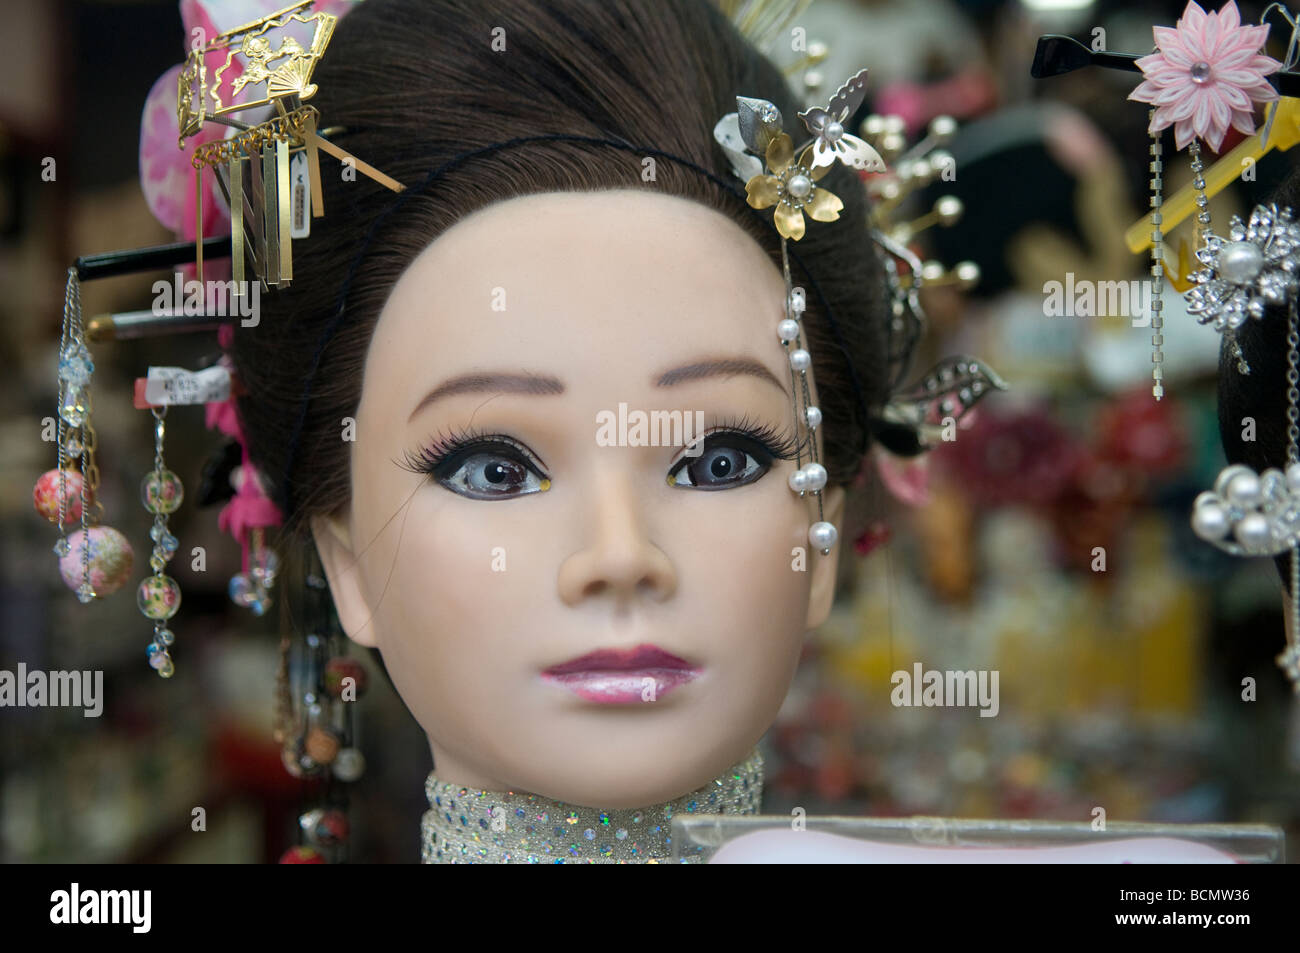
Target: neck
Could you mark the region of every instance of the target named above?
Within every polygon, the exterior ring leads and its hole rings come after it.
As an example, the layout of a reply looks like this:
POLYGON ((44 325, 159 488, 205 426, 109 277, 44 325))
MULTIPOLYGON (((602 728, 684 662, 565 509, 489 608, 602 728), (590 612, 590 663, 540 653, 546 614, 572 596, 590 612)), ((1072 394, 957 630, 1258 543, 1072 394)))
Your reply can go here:
POLYGON ((672 860, 671 820, 674 815, 707 814, 756 814, 760 807, 764 764, 757 749, 746 759, 698 789, 671 800, 636 809, 611 810, 575 805, 528 793, 484 791, 443 782, 430 772, 424 787, 431 808, 422 818, 422 863, 658 863, 672 860))

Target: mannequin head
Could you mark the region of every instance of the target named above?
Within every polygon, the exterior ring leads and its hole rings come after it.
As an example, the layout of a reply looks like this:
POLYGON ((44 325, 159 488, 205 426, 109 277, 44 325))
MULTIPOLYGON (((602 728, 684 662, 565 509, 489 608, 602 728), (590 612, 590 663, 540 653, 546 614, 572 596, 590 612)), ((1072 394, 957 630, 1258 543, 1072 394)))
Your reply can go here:
MULTIPOLYGON (((237 330, 234 359, 249 394, 239 404, 252 459, 273 482, 286 471, 285 449, 317 341, 367 229, 377 229, 348 292, 346 320, 323 354, 292 470, 289 530, 318 548, 344 631, 380 653, 399 693, 428 736, 439 776, 472 787, 525 790, 580 804, 630 808, 682 795, 742 759, 771 724, 790 684, 805 634, 825 619, 833 599, 847 488, 868 444, 868 417, 887 397, 883 276, 867 240, 862 188, 839 166, 822 181, 846 203, 839 223, 813 225, 799 245, 795 283, 809 288, 805 335, 813 360, 813 401, 824 410, 819 449, 830 476, 824 516, 841 527, 840 543, 825 557, 806 542, 816 505, 791 493, 791 376, 775 332, 785 299, 777 236, 762 216, 697 172, 660 158, 649 179, 635 154, 548 141, 472 158, 382 221, 395 197, 361 178, 325 182, 325 217, 295 249, 295 285, 265 300, 259 327, 237 330), (592 652, 652 646, 687 664, 689 673, 657 674, 635 703, 604 704, 572 692, 551 669, 592 652), (619 410, 703 415, 703 454, 678 446, 610 445, 598 438, 598 416, 619 410)), ((472 4, 368 0, 342 21, 319 71, 318 107, 343 147, 409 185, 453 156, 504 139, 557 132, 622 139, 672 152, 730 179, 711 129, 740 93, 773 100, 791 123, 798 108, 778 74, 705 0, 472 4), (506 51, 492 51, 493 28, 504 28, 506 51)))

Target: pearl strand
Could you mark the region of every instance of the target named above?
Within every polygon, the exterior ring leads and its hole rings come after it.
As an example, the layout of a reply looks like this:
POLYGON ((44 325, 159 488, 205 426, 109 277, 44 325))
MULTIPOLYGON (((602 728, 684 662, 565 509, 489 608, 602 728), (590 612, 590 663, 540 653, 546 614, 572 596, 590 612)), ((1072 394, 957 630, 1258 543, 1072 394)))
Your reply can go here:
POLYGON ((837 527, 824 519, 822 492, 828 482, 828 472, 817 459, 816 431, 822 421, 822 414, 819 408, 812 404, 807 375, 811 365, 811 356, 803 345, 801 319, 806 306, 806 297, 802 288, 792 287, 786 239, 782 239, 781 245, 786 294, 786 317, 777 325, 778 337, 788 354, 792 388, 791 394, 796 436, 802 424, 808 445, 809 463, 802 463, 801 440, 796 445, 796 470, 789 475, 790 489, 803 497, 808 493, 815 494, 819 518, 810 526, 808 535, 809 543, 824 555, 829 554, 838 537, 837 527), (804 411, 800 413, 800 393, 803 399, 804 411))

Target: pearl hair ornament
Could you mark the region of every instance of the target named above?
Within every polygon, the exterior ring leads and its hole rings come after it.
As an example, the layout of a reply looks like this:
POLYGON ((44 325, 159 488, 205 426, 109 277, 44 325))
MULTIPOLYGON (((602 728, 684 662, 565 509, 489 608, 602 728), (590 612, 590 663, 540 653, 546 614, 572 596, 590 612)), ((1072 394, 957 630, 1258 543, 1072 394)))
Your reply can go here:
POLYGON ((1300 324, 1295 297, 1300 289, 1300 228, 1291 209, 1257 205, 1246 224, 1234 216, 1227 239, 1208 234, 1198 257, 1204 267, 1192 276, 1196 283, 1186 294, 1188 309, 1203 324, 1212 324, 1230 346, 1238 374, 1250 374, 1250 367, 1233 333, 1249 320, 1264 320, 1269 306, 1289 303, 1288 368, 1286 376, 1287 462, 1285 470, 1270 468, 1259 474, 1244 464, 1231 464, 1220 473, 1212 490, 1201 493, 1194 502, 1190 525, 1200 538, 1235 556, 1275 556, 1291 551, 1291 613, 1286 648, 1276 659, 1291 681, 1294 692, 1300 696, 1300 391, 1300 324))
POLYGON ((865 97, 866 70, 861 70, 839 89, 826 108, 813 107, 798 114, 813 139, 796 149, 789 135, 783 131, 781 112, 771 101, 737 96, 738 111, 720 119, 714 130, 715 138, 726 152, 737 176, 745 181, 749 206, 758 209, 775 207, 774 222, 781 237, 782 267, 786 292, 784 317, 777 323, 777 338, 786 350, 791 375, 793 414, 796 427, 804 430, 796 448, 796 469, 788 478, 789 487, 802 498, 812 494, 817 500, 818 519, 809 527, 808 541, 824 555, 828 555, 838 538, 838 529, 824 518, 822 494, 828 483, 827 469, 818 461, 817 432, 823 421, 822 411, 812 404, 808 377, 813 357, 804 345, 801 320, 806 309, 806 293, 792 282, 787 244, 804 236, 805 214, 816 221, 836 221, 843 206, 839 198, 816 184, 837 160, 854 169, 879 172, 885 169, 884 161, 870 144, 845 132, 844 122, 855 113, 865 97))

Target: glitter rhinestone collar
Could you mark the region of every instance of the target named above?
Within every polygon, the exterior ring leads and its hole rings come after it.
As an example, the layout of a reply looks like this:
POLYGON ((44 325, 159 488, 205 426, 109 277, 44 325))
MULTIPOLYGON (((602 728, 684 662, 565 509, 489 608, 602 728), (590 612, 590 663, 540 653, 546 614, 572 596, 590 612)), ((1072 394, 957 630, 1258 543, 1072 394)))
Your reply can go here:
POLYGON ((431 772, 424 787, 431 808, 422 816, 422 863, 655 863, 668 861, 671 853, 670 823, 674 814, 754 814, 759 812, 763 779, 763 760, 757 749, 746 759, 702 787, 669 802, 636 809, 609 811, 569 804, 533 794, 483 791, 439 781, 431 772))

